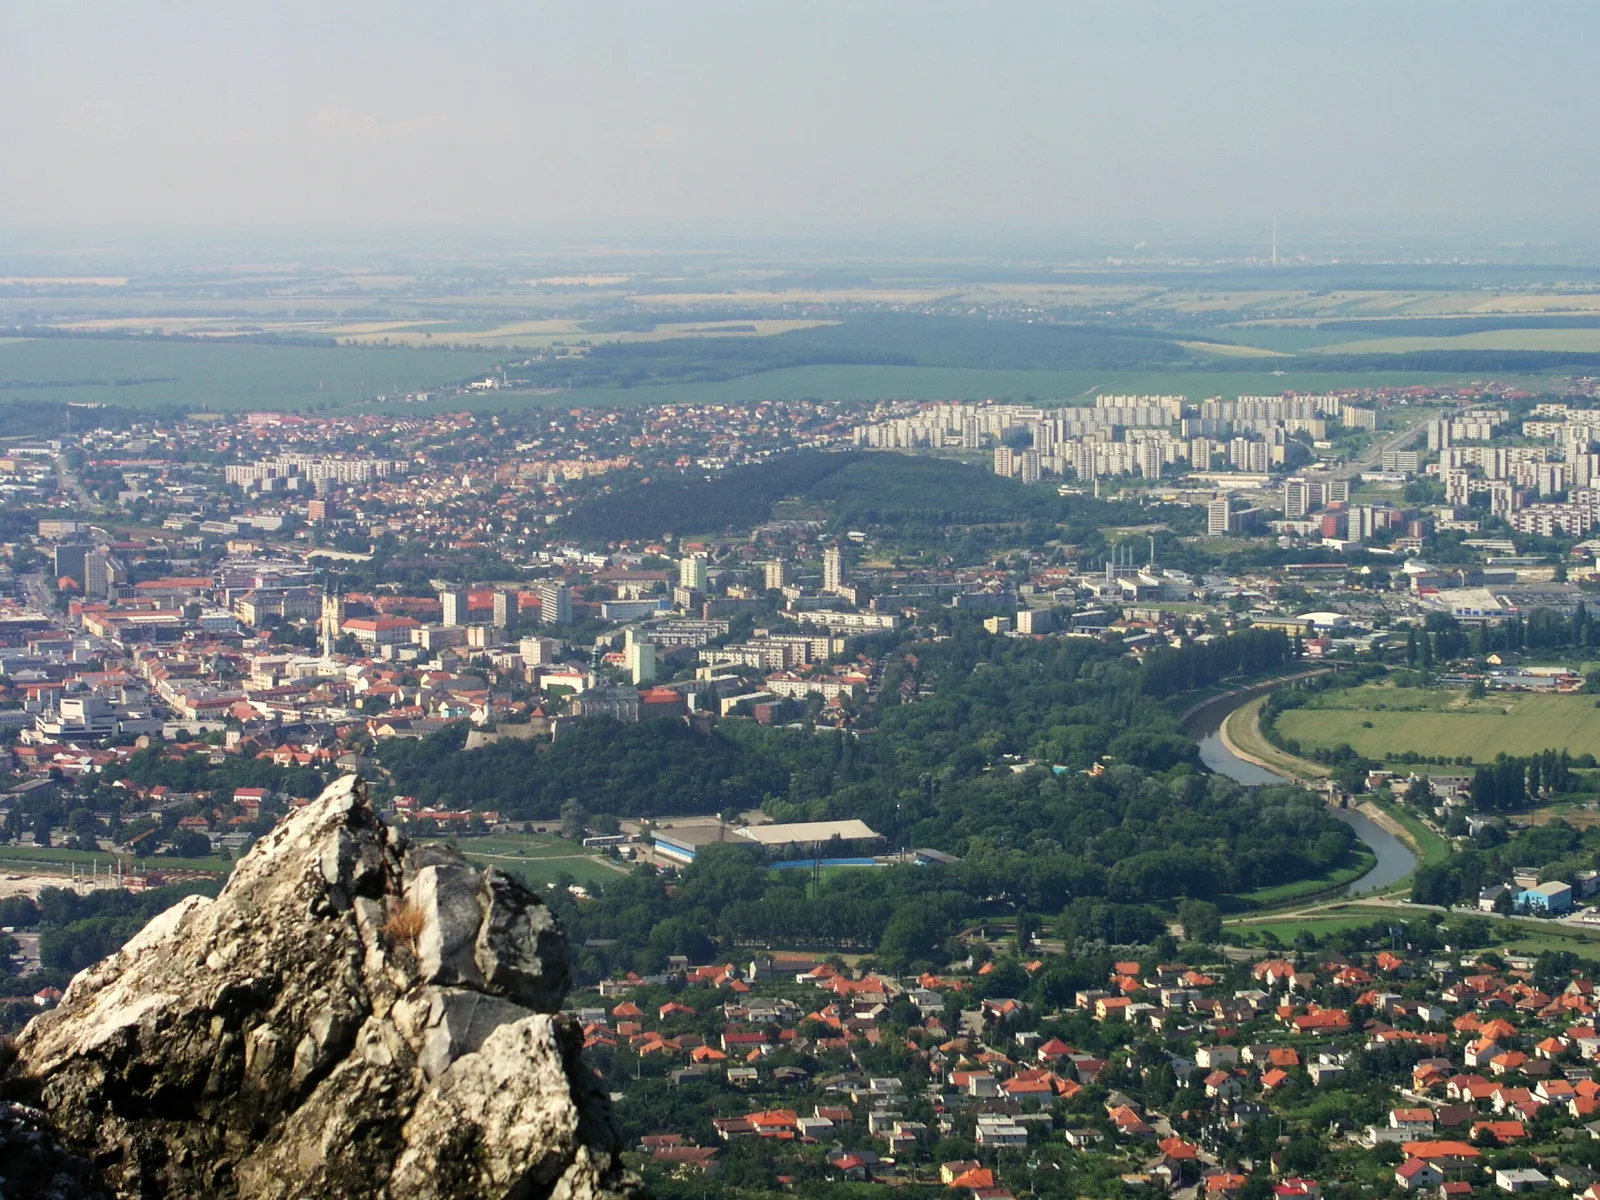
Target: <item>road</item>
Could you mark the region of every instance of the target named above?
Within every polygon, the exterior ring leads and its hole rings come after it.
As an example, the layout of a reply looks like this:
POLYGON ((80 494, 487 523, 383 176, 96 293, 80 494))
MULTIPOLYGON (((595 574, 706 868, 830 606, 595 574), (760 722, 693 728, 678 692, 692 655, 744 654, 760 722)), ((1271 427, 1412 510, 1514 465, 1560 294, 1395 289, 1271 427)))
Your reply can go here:
POLYGON ((1357 458, 1333 471, 1334 477, 1347 479, 1378 466, 1385 452, 1403 449, 1426 432, 1426 423, 1420 423, 1410 428, 1398 431, 1382 441, 1375 442, 1357 458))
POLYGON ((77 476, 70 468, 65 457, 60 455, 55 461, 58 478, 58 490, 72 497, 77 506, 86 512, 96 511, 97 506, 93 498, 86 490, 77 476))
POLYGON ((54 611, 54 598, 44 584, 44 575, 36 573, 29 573, 21 576, 20 581, 29 606, 41 613, 48 614, 54 611))
POLYGON ((1454 916, 1479 916, 1492 921, 1511 922, 1530 932, 1536 933, 1545 928, 1600 932, 1594 924, 1578 921, 1578 912, 1562 918, 1546 919, 1521 915, 1479 911, 1475 908, 1460 906, 1452 909, 1439 905, 1425 904, 1383 897, 1328 900, 1294 910, 1243 918, 1226 923, 1231 927, 1264 924, 1279 921, 1332 916, 1357 907, 1364 909, 1378 908, 1392 910, 1401 915, 1431 912, 1454 916))

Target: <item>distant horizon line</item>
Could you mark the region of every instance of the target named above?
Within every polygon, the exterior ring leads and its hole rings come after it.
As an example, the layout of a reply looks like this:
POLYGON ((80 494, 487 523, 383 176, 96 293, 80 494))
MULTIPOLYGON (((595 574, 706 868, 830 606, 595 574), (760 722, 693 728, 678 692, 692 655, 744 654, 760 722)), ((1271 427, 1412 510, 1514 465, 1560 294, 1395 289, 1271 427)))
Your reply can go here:
POLYGON ((1269 227, 1259 239, 1240 233, 1128 240, 1107 235, 990 239, 962 235, 772 234, 631 234, 580 236, 576 234, 452 231, 255 230, 230 233, 138 233, 115 237, 22 235, 0 229, 0 276, 90 276, 164 265, 176 269, 238 270, 252 268, 328 269, 369 267, 382 258, 389 267, 553 269, 581 265, 591 272, 639 275, 736 263, 776 271, 872 272, 887 267, 1009 275, 1042 273, 1209 271, 1247 268, 1289 274, 1341 268, 1441 270, 1499 269, 1590 270, 1600 266, 1600 238, 1474 238, 1468 234, 1286 234, 1280 229, 1275 247, 1269 227))

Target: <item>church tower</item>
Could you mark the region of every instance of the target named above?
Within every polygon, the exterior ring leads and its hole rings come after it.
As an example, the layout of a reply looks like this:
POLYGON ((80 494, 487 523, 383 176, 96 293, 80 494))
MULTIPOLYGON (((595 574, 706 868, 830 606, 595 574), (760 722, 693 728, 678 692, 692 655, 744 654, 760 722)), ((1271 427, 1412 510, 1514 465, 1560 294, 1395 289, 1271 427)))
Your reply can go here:
POLYGON ((325 658, 331 657, 336 643, 341 635, 343 625, 345 618, 345 603, 342 596, 328 592, 323 595, 320 622, 322 641, 322 651, 325 658))

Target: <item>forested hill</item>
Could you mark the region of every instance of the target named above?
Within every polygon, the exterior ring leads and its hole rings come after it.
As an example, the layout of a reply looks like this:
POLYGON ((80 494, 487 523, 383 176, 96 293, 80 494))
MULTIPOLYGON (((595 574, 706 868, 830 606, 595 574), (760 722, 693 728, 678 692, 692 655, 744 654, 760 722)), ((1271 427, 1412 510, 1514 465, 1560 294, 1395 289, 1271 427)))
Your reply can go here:
POLYGON ((1063 498, 1050 487, 1025 485, 962 462, 890 453, 806 451, 714 475, 655 480, 596 498, 578 508, 555 529, 562 536, 587 543, 658 538, 666 534, 742 532, 768 519, 778 500, 793 499, 824 505, 838 528, 917 527, 941 539, 947 526, 1001 523, 1070 522, 1081 515, 1087 525, 1149 519, 1149 511, 1063 498))
POLYGON ((556 531, 562 536, 585 542, 604 542, 658 538, 670 533, 717 533, 746 530, 765 520, 778 500, 807 494, 814 486, 857 461, 861 454, 807 451, 710 475, 698 474, 654 480, 594 498, 561 521, 556 531))

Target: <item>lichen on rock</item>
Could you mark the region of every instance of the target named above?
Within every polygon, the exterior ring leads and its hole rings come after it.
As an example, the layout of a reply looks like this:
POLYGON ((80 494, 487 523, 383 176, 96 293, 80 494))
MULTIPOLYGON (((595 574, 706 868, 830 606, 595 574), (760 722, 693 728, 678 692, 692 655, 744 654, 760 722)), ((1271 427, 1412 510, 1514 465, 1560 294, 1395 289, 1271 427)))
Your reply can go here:
POLYGON ((156 918, 116 954, 75 977, 58 1008, 33 1020, 20 1037, 7 1093, 40 1109, 63 1153, 94 1162, 106 1190, 62 1193, 126 1197, 328 1198, 599 1198, 638 1191, 622 1170, 606 1098, 578 1057, 579 1033, 559 1009, 570 983, 569 952, 556 920, 533 892, 497 870, 480 870, 450 848, 412 846, 375 816, 360 779, 347 776, 280 824, 240 862, 216 900, 190 897, 156 918))

